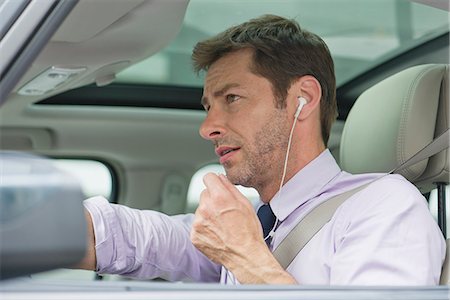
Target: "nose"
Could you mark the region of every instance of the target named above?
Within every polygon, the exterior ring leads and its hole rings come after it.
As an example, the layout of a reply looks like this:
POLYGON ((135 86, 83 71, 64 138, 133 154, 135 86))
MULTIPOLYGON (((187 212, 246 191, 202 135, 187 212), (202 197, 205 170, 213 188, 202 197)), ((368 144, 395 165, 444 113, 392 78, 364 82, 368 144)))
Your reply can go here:
POLYGON ((200 127, 199 132, 202 137, 207 140, 213 140, 222 137, 226 133, 225 126, 225 122, 223 114, 218 110, 216 110, 211 107, 207 114, 207 115, 200 127))

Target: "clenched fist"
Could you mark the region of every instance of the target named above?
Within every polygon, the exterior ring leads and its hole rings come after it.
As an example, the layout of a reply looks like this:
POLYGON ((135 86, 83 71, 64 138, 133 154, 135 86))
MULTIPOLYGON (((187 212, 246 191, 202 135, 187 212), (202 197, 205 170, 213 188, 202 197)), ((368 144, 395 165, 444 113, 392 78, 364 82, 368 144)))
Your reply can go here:
POLYGON ((213 261, 224 266, 234 274, 240 283, 262 283, 266 282, 281 283, 295 283, 294 279, 282 269, 271 253, 263 239, 261 225, 251 204, 225 176, 209 173, 203 177, 206 188, 201 194, 199 205, 196 211, 191 233, 191 241, 200 251, 213 261), (280 281, 287 274, 289 281, 280 281))

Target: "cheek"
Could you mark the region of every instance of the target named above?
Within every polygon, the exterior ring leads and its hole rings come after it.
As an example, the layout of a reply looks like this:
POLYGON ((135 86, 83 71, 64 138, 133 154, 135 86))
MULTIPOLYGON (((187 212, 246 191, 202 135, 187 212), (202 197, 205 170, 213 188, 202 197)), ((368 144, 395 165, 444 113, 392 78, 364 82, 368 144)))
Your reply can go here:
POLYGON ((262 125, 260 130, 255 134, 255 144, 259 147, 259 152, 264 153, 271 152, 279 150, 285 150, 287 147, 288 137, 288 133, 289 129, 286 122, 285 118, 281 115, 277 114, 270 119, 267 123, 262 125))
POLYGON ((249 148, 256 148, 263 146, 265 149, 268 145, 272 148, 288 139, 284 136, 288 135, 289 131, 287 119, 287 115, 285 110, 279 110, 274 107, 273 100, 266 100, 260 105, 250 105, 248 102, 248 107, 243 107, 234 115, 233 122, 229 123, 231 129, 241 137, 243 143, 249 148))

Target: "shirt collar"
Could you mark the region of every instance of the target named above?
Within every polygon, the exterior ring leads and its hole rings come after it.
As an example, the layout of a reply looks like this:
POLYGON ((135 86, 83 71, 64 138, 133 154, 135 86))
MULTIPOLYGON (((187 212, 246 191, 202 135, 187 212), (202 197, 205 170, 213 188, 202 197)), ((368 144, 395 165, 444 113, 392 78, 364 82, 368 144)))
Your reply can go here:
POLYGON ((284 185, 280 191, 276 193, 270 202, 271 207, 275 215, 280 221, 284 221, 294 210, 305 203, 309 200, 321 194, 328 183, 342 171, 328 149, 326 149, 317 157, 303 168, 288 181, 284 185))

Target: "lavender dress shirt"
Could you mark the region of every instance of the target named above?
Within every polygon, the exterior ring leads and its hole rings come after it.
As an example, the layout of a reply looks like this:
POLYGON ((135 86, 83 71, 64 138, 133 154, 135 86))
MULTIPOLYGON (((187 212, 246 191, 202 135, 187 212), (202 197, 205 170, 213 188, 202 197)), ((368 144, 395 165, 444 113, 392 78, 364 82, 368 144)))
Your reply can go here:
MULTIPOLYGON (((316 234, 296 257, 287 270, 300 284, 316 285, 438 285, 442 264, 445 257, 445 240, 430 213, 425 199, 415 187, 400 175, 389 175, 378 180, 350 198, 338 208, 331 220, 316 234)), ((141 279, 159 277, 171 280, 181 280, 238 284, 233 275, 224 268, 211 262, 190 243, 190 227, 194 218, 193 214, 169 216, 153 211, 138 210, 115 204, 110 204, 104 197, 94 197, 84 201, 85 206, 92 216, 96 240, 97 272, 103 274, 119 274, 141 279)), ((352 175, 341 171, 328 149, 294 176, 270 202, 272 208, 279 222, 270 246, 273 250, 296 224, 312 209, 329 198, 374 180, 383 174, 352 175)))

